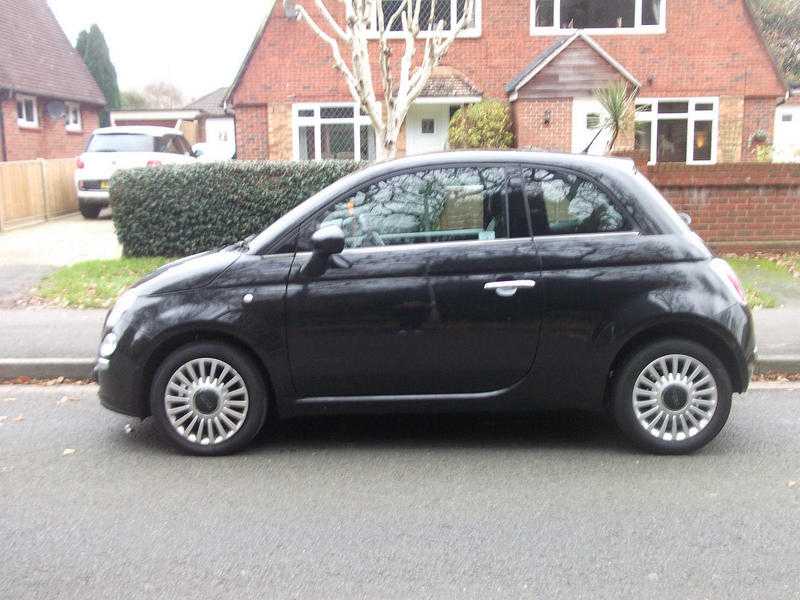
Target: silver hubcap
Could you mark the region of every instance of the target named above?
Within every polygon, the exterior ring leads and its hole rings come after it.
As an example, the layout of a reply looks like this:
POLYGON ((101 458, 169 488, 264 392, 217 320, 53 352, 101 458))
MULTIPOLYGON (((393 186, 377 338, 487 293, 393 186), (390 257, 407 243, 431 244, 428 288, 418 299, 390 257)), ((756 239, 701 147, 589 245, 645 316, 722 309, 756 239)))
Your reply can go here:
POLYGON ((640 425, 652 435, 665 441, 682 441, 696 435, 710 423, 717 407, 717 394, 716 381, 708 368, 695 358, 684 355, 673 354, 656 359, 643 370, 635 382, 632 398, 634 412, 640 425))
POLYGON ((244 424, 249 409, 249 395, 243 379, 232 366, 218 359, 212 358, 198 358, 185 363, 174 372, 166 387, 164 401, 166 412, 171 424, 180 435, 190 441, 201 445, 218 444, 234 436, 244 424))

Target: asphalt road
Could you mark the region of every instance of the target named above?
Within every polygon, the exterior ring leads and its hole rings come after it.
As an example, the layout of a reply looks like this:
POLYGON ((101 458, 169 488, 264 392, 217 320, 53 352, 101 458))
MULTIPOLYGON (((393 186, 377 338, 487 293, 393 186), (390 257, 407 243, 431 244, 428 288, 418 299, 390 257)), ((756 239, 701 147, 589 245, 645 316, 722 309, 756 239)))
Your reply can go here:
POLYGON ((270 427, 249 452, 220 460, 182 457, 160 442, 148 421, 125 433, 127 419, 99 408, 93 387, 21 387, 0 387, 0 469, 0 598, 505 598, 798 598, 800 587, 800 390, 757 390, 736 401, 729 426, 707 450, 690 457, 666 458, 639 454, 620 441, 608 425, 590 416, 575 414, 524 419, 465 417, 332 418, 298 421, 270 427))

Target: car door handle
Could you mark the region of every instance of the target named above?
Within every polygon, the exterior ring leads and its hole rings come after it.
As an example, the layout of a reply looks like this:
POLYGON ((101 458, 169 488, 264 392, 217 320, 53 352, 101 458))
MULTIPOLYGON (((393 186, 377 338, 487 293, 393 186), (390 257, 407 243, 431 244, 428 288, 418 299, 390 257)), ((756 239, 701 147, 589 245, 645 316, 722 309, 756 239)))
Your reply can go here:
POLYGON ((515 280, 511 281, 500 281, 485 283, 484 290, 495 291, 498 296, 505 297, 513 297, 519 289, 531 289, 535 287, 536 282, 532 280, 515 280))

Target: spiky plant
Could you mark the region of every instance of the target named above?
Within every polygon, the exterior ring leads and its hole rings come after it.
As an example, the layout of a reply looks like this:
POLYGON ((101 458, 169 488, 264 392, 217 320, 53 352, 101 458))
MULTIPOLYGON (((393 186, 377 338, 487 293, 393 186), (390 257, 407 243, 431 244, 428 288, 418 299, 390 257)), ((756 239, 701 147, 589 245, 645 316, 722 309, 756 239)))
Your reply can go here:
POLYGON ((608 150, 613 148, 621 132, 631 127, 634 121, 635 99, 635 90, 630 90, 627 83, 619 81, 594 91, 594 98, 599 101, 607 116, 598 129, 597 133, 584 151, 586 155, 602 132, 607 131, 611 132, 611 139, 608 150))

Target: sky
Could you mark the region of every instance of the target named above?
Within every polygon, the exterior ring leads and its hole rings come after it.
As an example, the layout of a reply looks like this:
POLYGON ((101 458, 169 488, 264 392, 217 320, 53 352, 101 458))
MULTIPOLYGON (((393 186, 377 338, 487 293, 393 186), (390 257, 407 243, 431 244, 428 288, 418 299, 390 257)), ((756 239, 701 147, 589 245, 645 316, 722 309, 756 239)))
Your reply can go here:
POLYGON ((189 101, 231 84, 273 0, 47 0, 73 46, 80 31, 97 23, 105 35, 122 90, 140 89, 149 83, 163 80, 175 84, 189 101))

